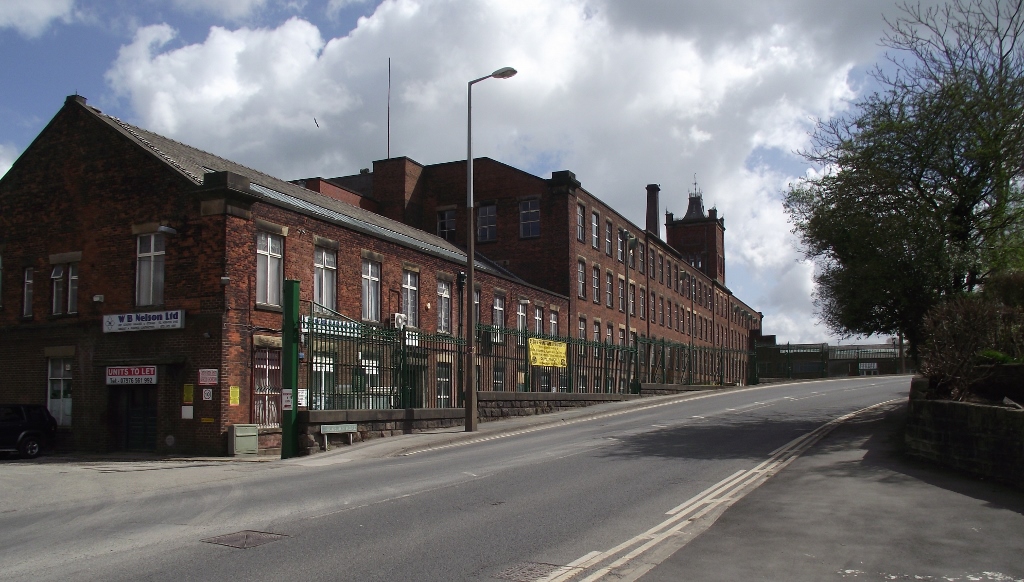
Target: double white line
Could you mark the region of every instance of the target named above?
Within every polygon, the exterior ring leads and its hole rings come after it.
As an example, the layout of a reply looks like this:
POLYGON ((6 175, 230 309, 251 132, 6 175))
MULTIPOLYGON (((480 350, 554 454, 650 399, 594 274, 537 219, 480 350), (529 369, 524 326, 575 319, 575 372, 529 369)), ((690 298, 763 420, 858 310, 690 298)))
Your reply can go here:
MULTIPOLYGON (((620 569, 656 547, 667 539, 678 534, 690 525, 720 508, 723 511, 786 466, 842 423, 860 414, 900 400, 894 399, 867 407, 836 418, 780 447, 771 453, 769 458, 751 469, 738 471, 667 512, 669 518, 648 530, 604 552, 591 552, 549 574, 541 582, 560 582, 572 579, 585 573, 590 574, 580 582, 593 582, 601 579, 616 569, 620 569)), ((635 574, 642 574, 656 564, 652 563, 645 568, 641 565, 635 574)), ((713 524, 713 520, 703 524, 705 528, 713 524)))

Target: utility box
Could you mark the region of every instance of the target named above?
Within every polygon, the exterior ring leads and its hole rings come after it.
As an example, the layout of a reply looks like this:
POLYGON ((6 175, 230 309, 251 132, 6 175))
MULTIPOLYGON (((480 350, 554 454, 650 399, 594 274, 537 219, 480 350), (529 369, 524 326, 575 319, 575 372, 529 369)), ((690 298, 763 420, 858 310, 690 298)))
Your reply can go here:
POLYGON ((228 437, 229 435, 229 456, 254 456, 258 455, 259 448, 258 441, 258 425, 254 424, 234 424, 229 426, 228 437))

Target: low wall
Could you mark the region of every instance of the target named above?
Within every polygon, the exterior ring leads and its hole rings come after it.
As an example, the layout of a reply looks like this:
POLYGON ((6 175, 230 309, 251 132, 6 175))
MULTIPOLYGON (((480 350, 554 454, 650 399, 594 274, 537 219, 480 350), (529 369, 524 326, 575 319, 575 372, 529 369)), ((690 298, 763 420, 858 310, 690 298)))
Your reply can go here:
MULTIPOLYGON (((335 446, 372 439, 465 425, 465 411, 461 408, 445 409, 352 410, 298 411, 300 454, 311 454, 321 450, 326 436, 328 446, 335 446), (322 434, 319 427, 325 424, 356 424, 357 432, 350 434, 322 434)), ((636 399, 639 395, 607 394, 583 394, 536 392, 478 392, 478 417, 480 422, 549 413, 609 402, 636 399)))
POLYGON ((928 380, 916 377, 912 382, 905 436, 906 449, 909 454, 934 461, 941 464, 1024 488, 1024 410, 943 400, 926 399, 928 380))

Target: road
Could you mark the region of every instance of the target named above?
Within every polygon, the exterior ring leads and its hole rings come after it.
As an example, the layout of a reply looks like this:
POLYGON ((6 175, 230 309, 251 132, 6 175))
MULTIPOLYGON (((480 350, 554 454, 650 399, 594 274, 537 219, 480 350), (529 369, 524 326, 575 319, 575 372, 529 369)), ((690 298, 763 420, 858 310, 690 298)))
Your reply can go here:
POLYGON ((633 579, 709 527, 720 514, 814 442, 828 422, 879 403, 907 398, 908 377, 876 377, 822 381, 703 393, 684 398, 657 398, 637 407, 609 407, 556 424, 501 434, 484 433, 477 439, 377 459, 344 451, 269 463, 181 462, 45 462, 3 461, 0 468, 0 580, 102 579, 107 580, 262 580, 323 579, 371 581, 536 580, 633 579), (238 536, 227 543, 264 543, 245 549, 202 541, 247 530, 266 533, 238 536))

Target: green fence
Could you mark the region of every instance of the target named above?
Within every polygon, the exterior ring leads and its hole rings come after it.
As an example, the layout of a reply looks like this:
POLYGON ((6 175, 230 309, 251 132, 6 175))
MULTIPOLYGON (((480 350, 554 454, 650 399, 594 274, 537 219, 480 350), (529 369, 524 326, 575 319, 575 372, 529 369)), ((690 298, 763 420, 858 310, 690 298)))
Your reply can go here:
MULTIPOLYGON (((300 389, 306 394, 305 405, 312 410, 330 410, 463 407, 464 403, 458 388, 463 385, 465 340, 448 334, 428 334, 406 328, 398 329, 355 321, 316 305, 306 304, 301 321, 301 352, 304 363, 300 372, 300 389)), ((740 383, 746 379, 749 354, 745 351, 697 347, 639 337, 633 347, 580 339, 550 336, 521 330, 477 325, 476 390, 497 391, 592 393, 626 393, 639 390, 639 382, 669 384, 711 384, 740 383), (528 346, 530 337, 563 342, 566 347, 566 368, 530 365, 528 346), (632 387, 627 378, 635 379, 632 387)))

